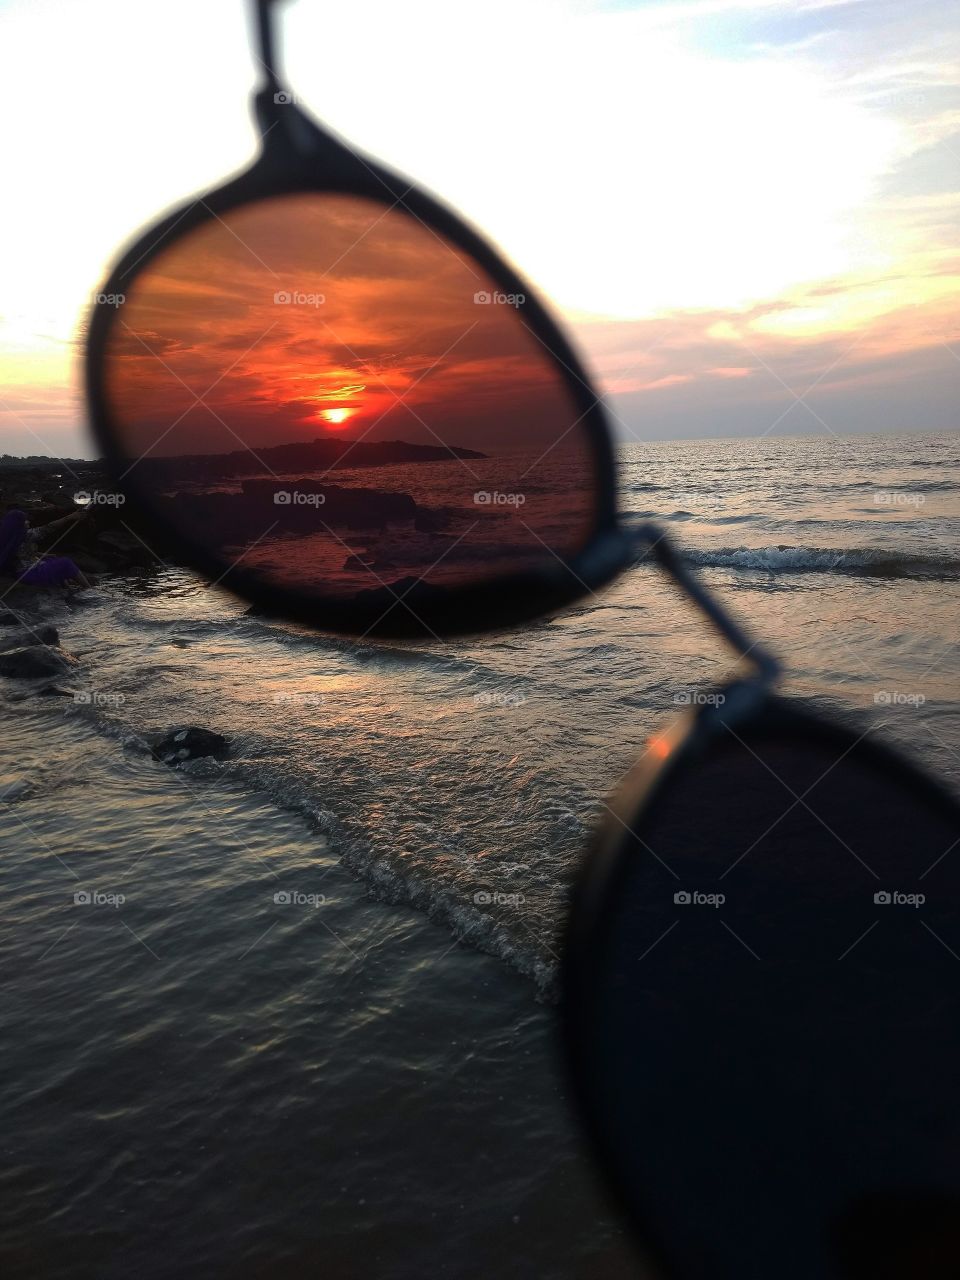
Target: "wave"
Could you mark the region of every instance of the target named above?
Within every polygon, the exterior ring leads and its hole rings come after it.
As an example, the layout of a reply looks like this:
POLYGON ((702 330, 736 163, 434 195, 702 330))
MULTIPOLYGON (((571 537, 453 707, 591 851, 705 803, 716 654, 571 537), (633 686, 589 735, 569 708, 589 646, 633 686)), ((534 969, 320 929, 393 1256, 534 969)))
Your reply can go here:
POLYGON ((774 546, 748 547, 723 547, 703 549, 685 549, 685 558, 695 566, 764 571, 774 573, 832 573, 885 578, 916 578, 951 579, 960 577, 960 558, 893 551, 875 548, 827 548, 779 544, 774 546))
MULTIPOLYGON (((935 480, 920 480, 908 483, 883 483, 879 481, 870 480, 842 483, 833 486, 834 491, 861 489, 873 490, 879 493, 899 493, 908 494, 920 492, 954 492, 960 489, 960 482, 952 480, 937 479, 935 480)), ((925 463, 928 467, 933 464, 925 463)))

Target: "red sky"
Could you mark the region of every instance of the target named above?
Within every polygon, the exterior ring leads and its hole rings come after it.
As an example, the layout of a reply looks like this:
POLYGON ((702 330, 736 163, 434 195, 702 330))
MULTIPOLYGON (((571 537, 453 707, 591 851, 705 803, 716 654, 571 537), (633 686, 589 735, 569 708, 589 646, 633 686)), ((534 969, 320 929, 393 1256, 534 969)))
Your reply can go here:
MULTIPOLYGON (((340 196, 284 196, 208 223, 165 253, 134 282, 113 323, 108 384, 118 425, 130 428, 132 449, 162 455, 226 451, 313 438, 331 430, 372 440, 398 438, 496 451, 516 445, 540 451, 565 435, 580 414, 517 306, 504 302, 475 303, 475 293, 497 291, 478 267, 410 216, 372 201, 340 196)), ((574 429, 565 443, 579 439, 574 429)))

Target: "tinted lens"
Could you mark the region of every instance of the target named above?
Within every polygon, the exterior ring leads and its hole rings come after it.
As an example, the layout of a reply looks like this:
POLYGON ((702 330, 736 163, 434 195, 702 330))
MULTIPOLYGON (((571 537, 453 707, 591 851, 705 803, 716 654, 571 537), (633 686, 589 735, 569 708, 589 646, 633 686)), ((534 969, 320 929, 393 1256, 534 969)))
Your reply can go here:
POLYGON ((617 875, 605 892, 574 1013, 592 1118, 633 1217, 667 1253, 678 1277, 778 1276, 782 1278, 882 1274, 877 1255, 901 1259, 899 1275, 946 1276, 922 1264, 930 1256, 916 1222, 938 1221, 937 1257, 945 1246, 943 1204, 960 1207, 960 1125, 956 1103, 960 869, 957 814, 932 804, 911 776, 878 766, 851 737, 834 743, 742 736, 725 741, 628 824, 617 875), (869 1232, 853 1229, 874 1200, 887 1206, 883 1229, 870 1247, 869 1232))
POLYGON ((267 584, 346 601, 425 586, 445 589, 568 561, 586 545, 595 519, 596 468, 583 423, 584 409, 527 323, 523 296, 505 293, 477 264, 415 217, 373 201, 349 196, 300 194, 272 198, 211 220, 174 243, 132 281, 107 339, 105 387, 107 403, 136 487, 151 494, 165 519, 224 563, 255 571, 267 584))

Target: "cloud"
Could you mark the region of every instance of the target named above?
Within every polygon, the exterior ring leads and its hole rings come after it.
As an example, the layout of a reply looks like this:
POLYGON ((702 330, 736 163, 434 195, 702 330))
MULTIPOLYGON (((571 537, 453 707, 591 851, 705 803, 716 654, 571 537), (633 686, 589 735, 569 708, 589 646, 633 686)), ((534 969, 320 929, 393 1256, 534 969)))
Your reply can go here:
MULTIPOLYGON (((947 424, 960 261, 960 30, 943 3, 740 0, 599 4, 594 0, 491 0, 467 39, 446 0, 367 0, 337 8, 303 1, 283 7, 286 65, 294 88, 336 131, 436 191, 489 233, 570 322, 606 380, 619 376, 618 413, 638 429, 684 434, 761 424, 777 385, 754 359, 811 379, 858 337, 858 363, 842 359, 815 394, 832 398, 827 416, 857 430, 895 418, 919 427, 947 424), (317 59, 317 48, 359 48, 363 58, 317 59), (357 30, 378 32, 357 46, 357 30)), ((255 145, 245 104, 254 78, 244 25, 232 0, 172 0, 152 35, 150 60, 130 57, 137 38, 122 0, 92 0, 82 8, 41 0, 7 0, 0 51, 10 111, 31 103, 31 132, 8 140, 9 197, 0 208, 0 263, 8 320, 0 332, 0 363, 17 408, 0 411, 0 445, 35 450, 22 421, 47 434, 75 429, 71 453, 83 452, 77 371, 68 358, 106 261, 137 227, 174 201, 248 162, 255 145), (93 28, 108 75, 91 78, 86 50, 93 28), (83 189, 85 199, 64 209, 64 192, 83 189), (188 94, 171 92, 173 82, 198 86, 188 94)), ((202 316, 171 339, 188 384, 200 391, 259 341, 262 330, 242 315, 229 275, 213 283, 202 316), (216 371, 198 354, 216 306, 222 310, 216 371)), ((330 379, 356 377, 360 362, 393 386, 427 368, 437 331, 398 357, 399 344, 345 320, 330 379)), ((356 295, 392 311, 398 298, 383 295, 383 264, 370 259, 355 275, 356 295)), ((324 351, 312 337, 290 335, 281 363, 324 351)), ((265 246, 274 272, 296 267, 279 241, 265 246)), ((396 262, 393 279, 411 281, 414 259, 396 262)))

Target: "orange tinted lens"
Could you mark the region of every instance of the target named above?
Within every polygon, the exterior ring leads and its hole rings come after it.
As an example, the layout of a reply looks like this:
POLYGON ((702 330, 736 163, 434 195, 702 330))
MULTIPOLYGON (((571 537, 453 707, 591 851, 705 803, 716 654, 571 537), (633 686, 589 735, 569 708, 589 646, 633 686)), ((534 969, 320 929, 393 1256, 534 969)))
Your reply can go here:
POLYGON ((414 217, 368 199, 312 194, 276 197, 215 218, 174 243, 135 278, 118 310, 107 344, 106 391, 109 408, 138 487, 149 489, 168 521, 228 565, 239 563, 275 586, 348 600, 363 592, 406 589, 415 582, 448 588, 568 560, 584 547, 594 522, 596 467, 577 405, 551 357, 525 321, 523 296, 506 294, 476 263, 414 217))

